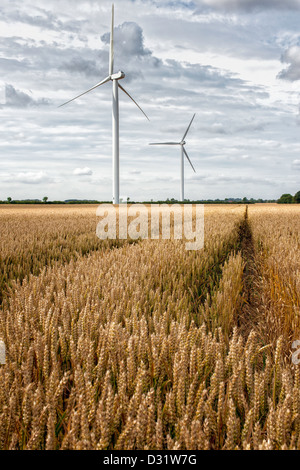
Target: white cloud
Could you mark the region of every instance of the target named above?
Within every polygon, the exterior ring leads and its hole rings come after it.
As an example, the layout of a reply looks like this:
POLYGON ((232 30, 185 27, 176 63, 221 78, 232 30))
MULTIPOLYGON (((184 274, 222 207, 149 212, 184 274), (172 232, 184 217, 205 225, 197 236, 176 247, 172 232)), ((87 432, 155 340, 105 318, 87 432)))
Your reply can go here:
MULTIPOLYGON (((2 179, 5 182, 13 183, 30 184, 42 184, 50 181, 50 179, 46 172, 41 171, 39 172, 25 172, 11 173, 3 176, 2 179)), ((0 177, 1 179, 1 174, 0 177)))
POLYGON ((299 169, 300 171, 300 161, 299 159, 295 159, 292 163, 292 167, 295 169, 299 169))
POLYGON ((84 168, 76 168, 73 172, 73 174, 79 176, 83 176, 92 175, 93 173, 93 172, 90 168, 86 167, 84 168))

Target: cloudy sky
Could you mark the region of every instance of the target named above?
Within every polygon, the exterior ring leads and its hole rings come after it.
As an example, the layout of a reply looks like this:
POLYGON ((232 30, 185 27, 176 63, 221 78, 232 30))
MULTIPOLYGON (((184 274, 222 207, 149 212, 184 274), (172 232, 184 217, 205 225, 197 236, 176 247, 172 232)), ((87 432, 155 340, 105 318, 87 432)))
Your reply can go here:
MULTIPOLYGON (((124 93, 120 94, 120 195, 135 200, 165 199, 179 196, 180 172, 180 149, 176 147, 151 147, 149 142, 181 140, 194 112, 196 116, 188 135, 186 149, 196 170, 196 175, 185 161, 185 196, 190 199, 237 197, 277 198, 283 193, 294 193, 300 189, 300 0, 115 0, 115 71, 123 70, 127 76, 121 83, 149 116, 150 123, 124 93)), ((88 89, 108 75, 109 36, 112 1, 100 0, 2 0, 0 8, 0 110, 1 116, 0 139, 0 199, 12 198, 87 199, 112 200, 111 122, 111 82, 60 109, 60 104, 88 89)))

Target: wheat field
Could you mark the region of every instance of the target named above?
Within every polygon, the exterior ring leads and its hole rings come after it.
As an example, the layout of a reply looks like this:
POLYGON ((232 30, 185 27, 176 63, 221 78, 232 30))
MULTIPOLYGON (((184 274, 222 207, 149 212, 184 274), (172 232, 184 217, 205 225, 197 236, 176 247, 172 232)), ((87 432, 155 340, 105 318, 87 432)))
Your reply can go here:
POLYGON ((127 450, 300 449, 300 367, 292 361, 292 343, 300 339, 300 206, 257 205, 205 206, 205 244, 202 250, 186 251, 183 240, 99 240, 96 236, 96 206, 0 206, 0 338, 6 346, 6 361, 0 368, 0 449, 21 450, 127 450))

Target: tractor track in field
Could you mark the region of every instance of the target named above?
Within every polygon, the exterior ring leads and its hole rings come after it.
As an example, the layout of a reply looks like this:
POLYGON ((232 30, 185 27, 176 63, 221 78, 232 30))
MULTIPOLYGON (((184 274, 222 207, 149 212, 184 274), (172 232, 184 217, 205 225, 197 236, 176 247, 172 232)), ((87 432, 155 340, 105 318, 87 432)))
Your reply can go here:
POLYGON ((256 254, 255 244, 253 238, 252 230, 248 215, 248 205, 245 211, 244 217, 238 228, 238 237, 241 254, 244 262, 243 279, 243 294, 242 292, 243 302, 238 321, 238 327, 243 336, 247 336, 251 330, 256 327, 261 319, 262 306, 261 301, 262 297, 261 292, 261 277, 259 265, 256 254))

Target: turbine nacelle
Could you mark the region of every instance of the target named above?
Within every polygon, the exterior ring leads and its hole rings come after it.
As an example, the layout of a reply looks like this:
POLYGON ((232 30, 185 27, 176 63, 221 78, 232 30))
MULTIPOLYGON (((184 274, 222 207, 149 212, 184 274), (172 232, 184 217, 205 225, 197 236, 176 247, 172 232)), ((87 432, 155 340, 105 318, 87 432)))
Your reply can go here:
POLYGON ((186 143, 185 139, 188 133, 192 123, 195 117, 195 114, 194 114, 186 131, 181 141, 179 142, 170 142, 152 143, 148 144, 151 145, 180 145, 182 148, 183 153, 186 157, 190 164, 194 172, 196 173, 196 171, 192 164, 190 159, 184 147, 186 143))
POLYGON ((125 73, 122 71, 120 71, 114 74, 111 74, 110 77, 111 80, 120 80, 125 78, 125 73))

